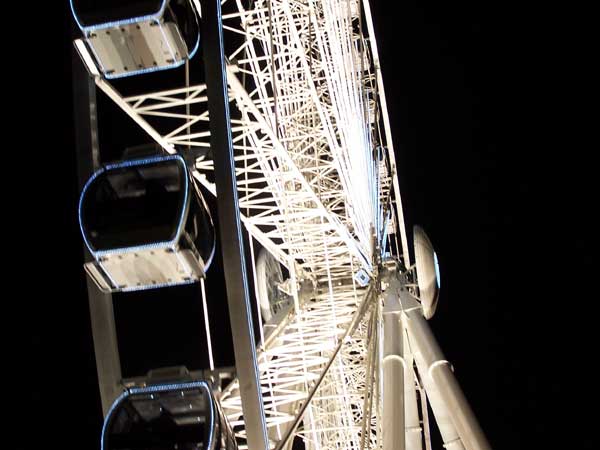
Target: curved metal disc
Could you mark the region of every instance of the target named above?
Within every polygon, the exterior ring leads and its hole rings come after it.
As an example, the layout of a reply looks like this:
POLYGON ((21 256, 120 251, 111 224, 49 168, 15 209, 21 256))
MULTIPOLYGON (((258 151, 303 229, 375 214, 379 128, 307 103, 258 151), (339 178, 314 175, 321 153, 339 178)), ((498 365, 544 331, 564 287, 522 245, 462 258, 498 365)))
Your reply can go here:
POLYGON ((265 323, 272 319, 274 315, 289 303, 289 299, 278 287, 283 281, 283 275, 280 263, 264 248, 259 251, 256 264, 256 272, 257 287, 262 317, 265 323))
POLYGON ((429 319, 434 315, 437 305, 439 294, 440 285, 439 268, 436 254, 434 250, 431 242, 424 230, 415 224, 413 231, 416 270, 421 302, 423 307, 424 316, 429 319))

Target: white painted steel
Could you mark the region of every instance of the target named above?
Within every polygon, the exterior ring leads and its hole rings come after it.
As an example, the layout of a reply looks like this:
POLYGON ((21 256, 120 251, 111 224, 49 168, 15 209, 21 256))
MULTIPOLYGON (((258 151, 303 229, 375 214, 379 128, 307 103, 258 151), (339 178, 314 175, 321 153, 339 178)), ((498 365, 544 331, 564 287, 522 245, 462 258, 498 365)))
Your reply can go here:
POLYGON ((420 374, 424 374, 421 379, 424 388, 427 393, 431 407, 445 447, 450 450, 466 450, 450 417, 449 412, 445 405, 437 387, 427 374, 427 366, 422 357, 418 353, 415 357, 415 362, 420 374))
POLYGON ((383 364, 383 399, 382 410, 383 414, 382 423, 382 450, 405 450, 405 416, 404 393, 404 370, 406 364, 403 355, 403 330, 399 311, 386 312, 384 307, 383 318, 384 338, 383 343, 384 349, 383 364))
MULTIPOLYGON (((396 334, 406 343, 394 355, 406 363, 390 370, 391 378, 383 376, 391 354, 383 352, 390 344, 383 328, 383 306, 381 297, 349 336, 345 337, 338 353, 334 352, 368 290, 355 283, 355 274, 368 275, 371 289, 379 289, 378 261, 384 253, 402 262, 401 271, 410 265, 390 124, 368 0, 345 0, 227 0, 223 2, 223 25, 226 47, 230 48, 227 71, 232 133, 241 219, 249 233, 290 272, 289 286, 294 302, 288 313, 263 331, 257 353, 270 448, 279 448, 316 382, 321 380, 294 435, 309 449, 379 449, 386 416, 382 400, 396 379, 403 402, 404 423, 398 431, 408 450, 422 450, 423 431, 429 430, 426 407, 417 403, 417 387, 427 390, 446 444, 462 448, 448 440, 453 428, 446 432, 447 409, 435 383, 426 377, 419 387, 413 360, 422 376, 427 363, 402 324, 396 334)), ((108 81, 96 76, 96 84, 168 153, 178 150, 209 148, 208 114, 206 88, 203 84, 124 97, 108 81)), ((221 394, 221 403, 235 431, 242 450, 247 444, 237 379, 221 394)), ((215 196, 215 187, 211 182, 212 160, 197 158, 193 178, 215 196)), ((427 449, 431 448, 427 434, 424 440, 427 449)), ((414 314, 424 314, 419 304, 414 314)))
MULTIPOLYGON (((438 411, 449 417, 452 425, 466 450, 491 450, 491 447, 481 429, 471 408, 455 378, 448 361, 446 361, 422 313, 416 310, 407 311, 407 328, 417 359, 420 374, 426 389, 432 401, 432 406, 439 399, 438 411), (434 396, 439 398, 434 400, 434 396)), ((436 419, 439 425, 440 421, 436 413, 436 419)), ((460 448, 456 442, 456 448, 460 448)))
POLYGON ((414 361, 414 357, 410 347, 410 343, 408 337, 405 324, 402 324, 403 342, 404 376, 404 395, 405 417, 405 444, 406 450, 422 450, 423 429, 421 426, 419 418, 419 407, 417 401, 417 387, 415 382, 414 361))
MULTIPOLYGON (((404 251, 389 240, 388 248, 376 249, 390 231, 397 234, 398 218, 385 222, 391 210, 400 204, 393 195, 389 156, 381 158, 391 146, 374 116, 381 115, 375 71, 370 55, 371 40, 358 32, 358 3, 345 1, 270 1, 254 2, 250 10, 238 2, 228 2, 236 8, 224 14, 224 35, 242 35, 244 43, 229 55, 228 78, 232 117, 232 132, 242 221, 251 235, 288 268, 296 293, 300 282, 318 286, 316 293, 304 297, 276 336, 267 339, 258 352, 267 424, 272 448, 295 417, 295 412, 327 363, 337 337, 354 316, 363 291, 356 286, 353 277, 360 269, 372 276, 379 250, 398 255, 404 251)), ((372 367, 367 367, 367 318, 343 345, 296 432, 309 448, 359 448, 363 425, 367 424, 366 447, 377 447, 380 394, 374 395, 365 382, 367 370, 373 371, 373 383, 381 383, 379 358, 373 358, 372 367), (366 394, 371 397, 370 416, 363 420, 366 394)), ((177 148, 209 148, 208 114, 205 84, 124 97, 111 84, 98 76, 95 83, 170 154, 177 148)), ((224 392, 221 400, 243 446, 245 435, 237 386, 233 384, 224 392)), ((208 181, 213 161, 199 159, 193 177, 215 195, 214 185, 208 181)))
POLYGON ((434 314, 436 309, 439 296, 440 284, 437 257, 430 239, 422 228, 418 226, 413 226, 413 234, 415 258, 415 265, 419 290, 419 297, 423 307, 423 311, 425 318, 430 319, 434 314))

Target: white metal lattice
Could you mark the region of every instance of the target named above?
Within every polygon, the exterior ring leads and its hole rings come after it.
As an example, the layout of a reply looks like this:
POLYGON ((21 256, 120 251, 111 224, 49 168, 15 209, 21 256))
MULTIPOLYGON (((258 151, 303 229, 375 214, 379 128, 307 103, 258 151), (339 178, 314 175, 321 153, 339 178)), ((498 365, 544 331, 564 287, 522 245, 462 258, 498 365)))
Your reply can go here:
MULTIPOLYGON (((373 277, 376 260, 385 252, 407 259, 406 241, 393 152, 368 3, 351 0, 258 0, 245 7, 240 0, 224 2, 223 29, 230 45, 227 72, 232 119, 231 123, 241 218, 249 234, 289 269, 295 305, 276 331, 261 344, 258 354, 265 413, 272 448, 277 446, 324 369, 367 291, 356 284, 354 277, 360 270, 373 277), (299 294, 302 283, 314 287, 308 294, 299 294)), ((296 435, 303 439, 307 449, 376 448, 380 415, 377 335, 381 332, 374 308, 345 340, 308 407, 296 435)), ((205 84, 125 97, 103 78, 96 78, 97 85, 166 150, 209 148, 208 114, 205 84)), ((245 433, 236 381, 223 392, 221 402, 243 446, 245 433)), ((216 195, 211 179, 212 161, 201 157, 196 162, 195 179, 216 195)))

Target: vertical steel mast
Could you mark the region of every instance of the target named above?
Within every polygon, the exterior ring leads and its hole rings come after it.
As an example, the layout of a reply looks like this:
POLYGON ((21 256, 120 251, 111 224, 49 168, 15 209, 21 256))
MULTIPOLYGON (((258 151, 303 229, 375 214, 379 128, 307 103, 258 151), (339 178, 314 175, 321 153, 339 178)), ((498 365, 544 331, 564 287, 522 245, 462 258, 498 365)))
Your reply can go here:
POLYGON ((206 81, 210 122, 210 142, 213 156, 221 241, 227 294, 235 357, 242 408, 247 432, 248 446, 249 450, 267 450, 268 444, 264 411, 260 389, 253 324, 238 206, 238 199, 231 131, 231 122, 228 97, 226 65, 223 44, 221 9, 220 0, 202 0, 202 33, 204 50, 206 81))

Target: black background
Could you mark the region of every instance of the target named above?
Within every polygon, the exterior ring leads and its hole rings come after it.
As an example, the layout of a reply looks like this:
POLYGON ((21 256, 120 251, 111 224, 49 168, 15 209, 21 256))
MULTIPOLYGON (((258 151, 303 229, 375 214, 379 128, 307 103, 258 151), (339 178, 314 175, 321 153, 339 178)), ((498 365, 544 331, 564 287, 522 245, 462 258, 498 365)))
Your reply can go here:
MULTIPOLYGON (((585 106, 594 106, 584 85, 590 56, 580 46, 588 34, 583 11, 553 10, 532 5, 467 1, 459 3, 402 1, 394 2, 373 1, 372 9, 394 139, 406 223, 423 225, 435 245, 441 264, 442 292, 438 311, 430 323, 494 449, 591 448, 594 431, 585 405, 593 390, 593 359, 597 353, 593 319, 595 295, 591 240, 594 209, 595 141, 583 142, 580 136, 592 125, 585 106)), ((9 344, 17 353, 15 376, 25 371, 31 380, 19 417, 33 417, 38 431, 20 435, 16 448, 38 448, 40 442, 57 442, 61 448, 98 449, 101 415, 82 265, 82 245, 76 219, 77 185, 73 129, 71 63, 71 18, 66 0, 38 17, 40 26, 20 28, 38 48, 26 59, 33 65, 16 72, 29 94, 7 121, 23 128, 11 151, 28 171, 23 177, 27 189, 17 199, 27 213, 17 245, 29 244, 13 271, 24 279, 6 290, 6 302, 21 307, 18 314, 6 314, 7 329, 16 324, 21 333, 9 344), (21 119, 33 109, 39 116, 24 125, 21 119)))

